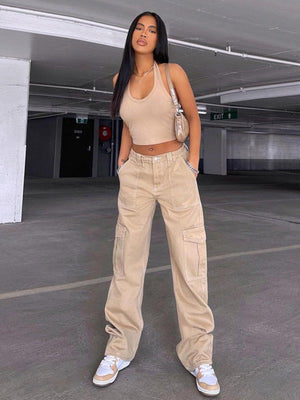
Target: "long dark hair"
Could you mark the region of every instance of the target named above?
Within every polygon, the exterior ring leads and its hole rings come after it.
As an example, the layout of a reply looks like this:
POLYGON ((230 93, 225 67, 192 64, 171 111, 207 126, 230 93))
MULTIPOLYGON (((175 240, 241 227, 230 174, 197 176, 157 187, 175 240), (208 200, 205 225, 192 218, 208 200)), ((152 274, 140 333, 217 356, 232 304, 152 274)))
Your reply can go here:
POLYGON ((136 17, 131 24, 128 32, 119 73, 114 90, 111 106, 111 113, 112 117, 116 117, 119 112, 120 107, 124 92, 133 72, 134 66, 134 51, 132 47, 132 36, 137 23, 141 17, 146 15, 155 17, 157 28, 157 42, 156 47, 153 53, 154 59, 157 63, 168 63, 169 59, 168 54, 168 42, 166 28, 164 23, 160 16, 155 13, 149 11, 145 11, 136 17))

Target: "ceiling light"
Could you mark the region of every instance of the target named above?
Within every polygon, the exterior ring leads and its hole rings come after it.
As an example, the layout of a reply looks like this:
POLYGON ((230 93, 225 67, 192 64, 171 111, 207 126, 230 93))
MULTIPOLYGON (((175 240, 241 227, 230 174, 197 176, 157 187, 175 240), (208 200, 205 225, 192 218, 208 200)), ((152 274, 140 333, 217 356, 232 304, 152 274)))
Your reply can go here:
MULTIPOLYGON (((206 107, 207 106, 197 106, 198 112, 198 114, 205 114, 203 115, 207 114, 206 107)), ((181 107, 179 110, 180 112, 184 112, 184 111, 181 107)))
POLYGON ((198 104, 197 105, 197 109, 201 111, 207 111, 207 109, 206 105, 198 104))

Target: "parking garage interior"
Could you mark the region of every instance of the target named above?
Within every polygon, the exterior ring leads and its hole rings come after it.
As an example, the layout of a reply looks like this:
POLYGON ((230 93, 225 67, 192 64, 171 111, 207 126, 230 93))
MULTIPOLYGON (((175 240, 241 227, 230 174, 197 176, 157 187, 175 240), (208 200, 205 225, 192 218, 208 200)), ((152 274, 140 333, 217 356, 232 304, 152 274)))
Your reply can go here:
POLYGON ((184 370, 176 355, 175 348, 180 336, 178 328, 167 239, 160 209, 155 212, 143 302, 144 330, 137 355, 129 368, 121 372, 115 384, 102 389, 92 386, 91 378, 102 357, 106 342, 104 307, 112 274, 112 255, 119 183, 116 171, 122 131, 122 119, 111 117, 112 78, 118 70, 129 24, 136 15, 150 8, 163 17, 168 29, 170 61, 181 65, 188 74, 195 96, 201 122, 201 150, 197 182, 202 203, 207 237, 209 289, 209 302, 215 317, 214 364, 221 386, 220 400, 298 399, 300 394, 299 375, 299 333, 300 167, 300 101, 299 4, 295 1, 266 0, 247 2, 235 0, 140 1, 70 1, 0 0, 0 314, 0 397, 5 400, 148 399, 175 400, 185 397, 192 399, 200 398, 192 376, 184 370))

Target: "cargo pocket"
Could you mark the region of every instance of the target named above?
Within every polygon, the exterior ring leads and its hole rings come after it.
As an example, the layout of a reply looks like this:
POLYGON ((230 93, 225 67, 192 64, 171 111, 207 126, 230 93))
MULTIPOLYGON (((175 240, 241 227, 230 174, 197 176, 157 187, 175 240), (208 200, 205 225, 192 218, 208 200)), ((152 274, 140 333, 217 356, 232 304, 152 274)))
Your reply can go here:
POLYGON ((110 324, 108 324, 105 326, 105 330, 109 335, 113 336, 117 336, 121 338, 122 338, 122 334, 117 328, 110 324))
POLYGON ((207 270, 207 262, 206 239, 206 234, 204 226, 199 227, 194 227, 183 231, 184 253, 184 272, 187 282, 199 279, 203 279, 203 284, 205 284, 207 277, 206 278, 207 270))
POLYGON ((119 223, 117 223, 116 228, 115 239, 113 253, 113 264, 114 274, 116 279, 121 279, 125 278, 124 269, 124 257, 125 239, 127 231, 126 227, 122 225, 119 223))

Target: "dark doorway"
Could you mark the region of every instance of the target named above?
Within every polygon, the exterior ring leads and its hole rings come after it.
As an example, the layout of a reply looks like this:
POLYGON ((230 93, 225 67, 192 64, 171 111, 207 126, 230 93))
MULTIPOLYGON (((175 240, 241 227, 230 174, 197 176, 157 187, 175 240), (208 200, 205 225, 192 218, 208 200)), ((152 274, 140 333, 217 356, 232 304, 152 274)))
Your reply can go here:
POLYGON ((92 176, 93 146, 94 124, 94 120, 89 119, 86 124, 77 124, 75 118, 64 118, 63 121, 62 137, 61 152, 60 177, 88 177, 92 176))

